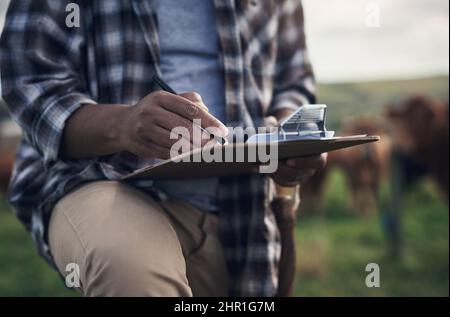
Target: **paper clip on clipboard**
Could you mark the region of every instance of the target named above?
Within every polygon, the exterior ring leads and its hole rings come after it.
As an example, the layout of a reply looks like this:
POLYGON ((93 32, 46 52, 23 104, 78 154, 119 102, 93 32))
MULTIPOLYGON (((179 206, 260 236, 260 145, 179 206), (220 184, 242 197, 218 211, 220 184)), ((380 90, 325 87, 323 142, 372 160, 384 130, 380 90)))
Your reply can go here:
POLYGON ((279 126, 277 132, 261 134, 256 134, 250 137, 246 143, 272 142, 277 141, 304 140, 313 139, 328 139, 334 137, 334 131, 327 131, 325 126, 326 120, 326 114, 327 106, 324 104, 309 104, 302 106, 287 118, 282 121, 279 126))

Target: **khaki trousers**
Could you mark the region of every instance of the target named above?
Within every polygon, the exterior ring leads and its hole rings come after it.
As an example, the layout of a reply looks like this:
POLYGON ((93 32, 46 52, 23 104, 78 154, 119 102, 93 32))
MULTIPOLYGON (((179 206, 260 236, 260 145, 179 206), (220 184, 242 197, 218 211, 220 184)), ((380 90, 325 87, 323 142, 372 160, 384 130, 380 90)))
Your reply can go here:
POLYGON ((56 264, 62 276, 67 276, 66 268, 72 263, 78 264, 80 271, 80 284, 79 291, 86 296, 227 296, 227 274, 223 250, 218 238, 218 216, 202 212, 185 203, 171 200, 160 203, 140 190, 118 182, 102 181, 86 184, 65 196, 54 207, 49 228, 49 245, 56 264))

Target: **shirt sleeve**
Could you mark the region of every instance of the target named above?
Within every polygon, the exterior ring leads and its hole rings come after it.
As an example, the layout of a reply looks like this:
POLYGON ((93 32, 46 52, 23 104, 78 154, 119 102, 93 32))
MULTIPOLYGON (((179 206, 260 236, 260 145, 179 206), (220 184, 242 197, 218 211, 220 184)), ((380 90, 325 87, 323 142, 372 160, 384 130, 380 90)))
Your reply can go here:
POLYGON ((8 10, 0 44, 1 94, 13 118, 21 127, 27 140, 36 148, 43 157, 45 164, 58 160, 63 131, 66 121, 80 106, 90 103, 95 103, 88 94, 83 69, 83 63, 84 39, 81 27, 67 27, 66 22, 67 14, 66 5, 74 1, 60 0, 56 1, 48 0, 37 1, 31 0, 11 0, 8 10))
POLYGON ((279 9, 278 52, 274 80, 274 90, 273 99, 268 114, 272 115, 281 109, 296 109, 303 104, 310 104, 316 102, 315 89, 315 80, 313 70, 309 58, 306 45, 306 41, 304 29, 304 16, 302 4, 300 0, 287 0, 280 2, 282 3, 279 9))

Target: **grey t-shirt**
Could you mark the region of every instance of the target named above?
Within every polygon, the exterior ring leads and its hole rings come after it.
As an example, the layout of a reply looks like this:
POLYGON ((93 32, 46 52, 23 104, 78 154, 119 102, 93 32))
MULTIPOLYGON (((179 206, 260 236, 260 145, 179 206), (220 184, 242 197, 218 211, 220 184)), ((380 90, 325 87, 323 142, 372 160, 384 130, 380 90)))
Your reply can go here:
MULTIPOLYGON (((151 4, 156 14, 159 34, 161 59, 160 66, 164 80, 178 93, 193 91, 199 92, 211 113, 221 121, 225 121, 225 102, 224 77, 219 58, 220 49, 216 23, 214 1, 210 0, 151 0, 151 4)), ((166 193, 170 197, 182 200, 206 212, 217 212, 217 192, 218 178, 207 178, 207 179, 185 180, 156 181, 155 186, 166 193)))

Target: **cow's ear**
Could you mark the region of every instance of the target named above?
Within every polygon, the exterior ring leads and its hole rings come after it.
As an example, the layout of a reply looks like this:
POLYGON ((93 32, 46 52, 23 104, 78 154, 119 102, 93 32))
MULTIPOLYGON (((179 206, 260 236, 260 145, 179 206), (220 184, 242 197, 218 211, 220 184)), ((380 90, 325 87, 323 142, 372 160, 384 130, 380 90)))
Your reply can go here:
POLYGON ((384 118, 386 118, 390 119, 394 117, 393 104, 391 103, 385 106, 382 113, 384 118))

